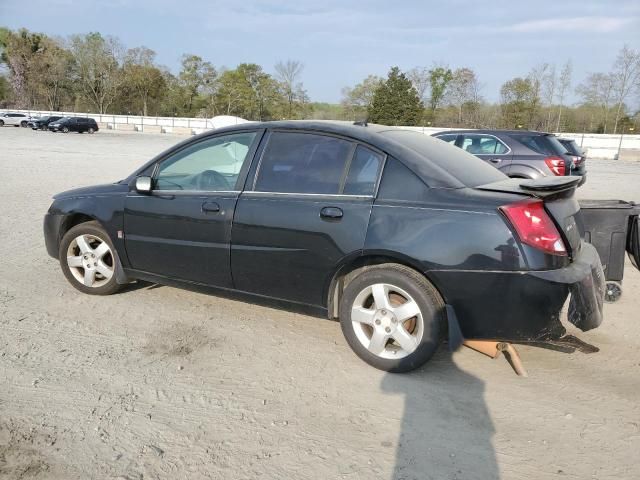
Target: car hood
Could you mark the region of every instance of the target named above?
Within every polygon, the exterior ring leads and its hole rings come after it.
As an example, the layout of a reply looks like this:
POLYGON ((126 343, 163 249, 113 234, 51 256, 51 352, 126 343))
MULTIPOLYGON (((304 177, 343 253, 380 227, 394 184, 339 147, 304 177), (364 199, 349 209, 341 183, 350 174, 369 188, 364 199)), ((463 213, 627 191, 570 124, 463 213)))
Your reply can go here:
POLYGON ((57 194, 52 197, 55 199, 95 196, 101 196, 122 193, 126 193, 128 190, 128 185, 119 183, 111 183, 78 188, 65 191, 57 194))

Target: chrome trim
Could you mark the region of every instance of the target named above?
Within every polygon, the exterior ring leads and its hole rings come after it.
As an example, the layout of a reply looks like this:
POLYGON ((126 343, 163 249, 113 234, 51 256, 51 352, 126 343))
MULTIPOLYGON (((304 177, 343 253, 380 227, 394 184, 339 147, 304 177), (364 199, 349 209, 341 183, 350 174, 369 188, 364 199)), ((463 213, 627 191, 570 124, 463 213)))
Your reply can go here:
POLYGON ((341 194, 306 193, 286 192, 274 192, 252 191, 246 191, 242 192, 243 195, 258 196, 294 196, 315 197, 326 198, 324 197, 337 198, 360 199, 371 199, 375 197, 372 195, 363 195, 341 194))
POLYGON ((158 195, 199 195, 208 196, 214 194, 238 194, 242 191, 230 190, 217 191, 195 190, 165 190, 155 189, 150 192, 151 194, 158 195))

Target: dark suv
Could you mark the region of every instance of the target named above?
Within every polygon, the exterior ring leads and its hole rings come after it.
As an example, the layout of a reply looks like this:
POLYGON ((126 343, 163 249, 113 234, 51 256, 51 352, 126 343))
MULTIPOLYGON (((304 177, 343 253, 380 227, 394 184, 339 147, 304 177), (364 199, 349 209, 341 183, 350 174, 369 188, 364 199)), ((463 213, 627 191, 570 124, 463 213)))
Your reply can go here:
POLYGON ((87 132, 91 134, 99 130, 96 122, 93 118, 79 117, 65 117, 57 121, 53 122, 48 125, 48 129, 53 132, 59 131, 65 133, 72 132, 76 132, 80 133, 87 132))
POLYGON ((62 116, 46 116, 42 117, 36 118, 28 122, 28 126, 35 130, 46 130, 50 124, 54 122, 63 118, 62 116))
POLYGON ((537 179, 545 176, 581 176, 580 186, 586 181, 586 165, 584 161, 578 163, 574 161, 574 156, 563 146, 555 135, 543 132, 516 130, 454 130, 432 134, 436 137, 463 149, 494 166, 510 177, 519 178, 537 179))
POLYGON ((348 343, 362 359, 380 369, 403 372, 418 367, 432 356, 448 324, 450 345, 458 347, 464 338, 497 341, 544 341, 564 334, 559 314, 570 292, 568 319, 584 331, 600 325, 605 279, 597 252, 579 236, 580 208, 574 196, 577 177, 550 177, 533 180, 511 179, 467 153, 421 133, 381 126, 358 126, 327 122, 292 121, 243 124, 207 132, 169 148, 119 182, 67 191, 56 196, 43 222, 48 253, 59 260, 62 272, 73 286, 86 294, 109 295, 131 280, 138 279, 167 284, 241 292, 259 299, 271 298, 309 306, 339 320, 348 343))

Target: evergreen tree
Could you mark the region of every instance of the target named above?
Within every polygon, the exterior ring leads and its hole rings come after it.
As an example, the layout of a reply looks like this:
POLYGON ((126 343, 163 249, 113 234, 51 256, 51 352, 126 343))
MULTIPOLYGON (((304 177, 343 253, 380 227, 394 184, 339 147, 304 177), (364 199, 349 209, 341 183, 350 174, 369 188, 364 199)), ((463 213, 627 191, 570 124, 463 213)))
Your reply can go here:
POLYGON ((418 125, 423 115, 424 107, 415 88, 405 74, 400 71, 398 67, 392 67, 387 78, 375 91, 371 105, 368 111, 371 122, 389 125, 398 125, 409 126, 418 125))

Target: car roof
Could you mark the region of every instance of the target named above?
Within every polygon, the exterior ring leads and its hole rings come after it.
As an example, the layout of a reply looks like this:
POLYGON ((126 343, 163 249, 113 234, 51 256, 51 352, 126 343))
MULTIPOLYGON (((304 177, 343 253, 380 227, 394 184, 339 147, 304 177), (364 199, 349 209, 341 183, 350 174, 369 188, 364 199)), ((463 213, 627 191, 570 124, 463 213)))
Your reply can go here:
POLYGON ((504 134, 530 134, 549 135, 553 135, 552 133, 532 130, 509 129, 459 129, 457 130, 447 130, 433 133, 433 135, 450 134, 462 134, 467 133, 471 134, 475 133, 482 134, 491 134, 495 135, 504 134))

